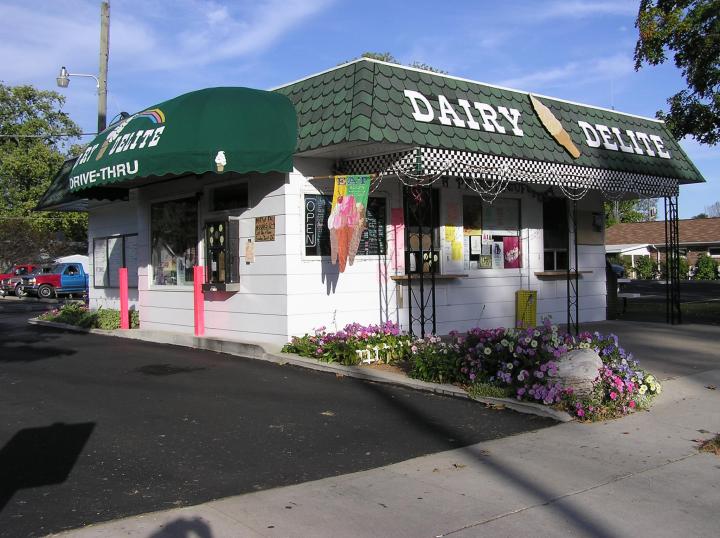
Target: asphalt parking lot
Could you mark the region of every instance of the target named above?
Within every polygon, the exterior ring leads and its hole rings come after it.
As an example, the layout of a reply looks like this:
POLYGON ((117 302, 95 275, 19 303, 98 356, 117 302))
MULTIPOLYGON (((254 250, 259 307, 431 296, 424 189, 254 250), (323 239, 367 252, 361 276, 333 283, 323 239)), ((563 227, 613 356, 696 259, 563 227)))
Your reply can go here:
POLYGON ((89 334, 81 334, 28 325, 26 319, 52 304, 0 301, 0 501, 0 536, 36 536, 112 519, 373 468, 419 456, 554 425, 552 420, 486 407, 481 404, 327 374, 203 351, 89 334))

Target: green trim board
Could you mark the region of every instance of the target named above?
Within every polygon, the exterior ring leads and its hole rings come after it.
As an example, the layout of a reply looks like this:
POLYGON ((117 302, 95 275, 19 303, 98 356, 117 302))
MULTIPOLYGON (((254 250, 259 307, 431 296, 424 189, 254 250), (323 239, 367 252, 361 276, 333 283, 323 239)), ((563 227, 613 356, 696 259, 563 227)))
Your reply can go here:
POLYGON ((77 160, 68 179, 70 193, 126 182, 138 178, 170 177, 211 172, 291 172, 293 168, 292 159, 297 140, 297 123, 294 108, 288 99, 277 93, 238 87, 218 87, 191 92, 149 107, 110 126, 96 137, 77 160))
POLYGON ((511 158, 670 178, 682 183, 704 182, 703 177, 661 121, 565 101, 485 84, 369 59, 361 59, 275 89, 293 102, 298 118, 298 154, 348 143, 374 143, 445 149, 511 158))

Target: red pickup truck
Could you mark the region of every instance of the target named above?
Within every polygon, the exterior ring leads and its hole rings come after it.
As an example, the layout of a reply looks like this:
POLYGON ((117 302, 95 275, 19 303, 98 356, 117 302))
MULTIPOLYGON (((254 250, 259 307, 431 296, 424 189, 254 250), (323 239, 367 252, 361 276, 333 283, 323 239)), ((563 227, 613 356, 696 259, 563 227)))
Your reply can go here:
POLYGON ((4 279, 9 279, 15 276, 21 276, 33 272, 38 266, 31 264, 16 264, 11 266, 1 273, 0 274, 0 284, 4 279))

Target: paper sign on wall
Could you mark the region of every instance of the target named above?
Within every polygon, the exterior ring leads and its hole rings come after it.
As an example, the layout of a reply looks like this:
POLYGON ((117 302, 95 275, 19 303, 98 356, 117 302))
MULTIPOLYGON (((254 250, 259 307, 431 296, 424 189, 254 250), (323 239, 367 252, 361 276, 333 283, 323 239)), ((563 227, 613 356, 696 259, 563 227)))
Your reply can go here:
POLYGON ((504 268, 504 254, 503 242, 494 242, 492 245, 492 265, 494 269, 500 269, 504 268))
POLYGON ((246 264, 254 263, 255 259, 254 244, 251 239, 248 239, 245 248, 245 260, 246 264))
POLYGON ((272 216, 263 216, 255 218, 255 241, 275 241, 275 215, 272 216))

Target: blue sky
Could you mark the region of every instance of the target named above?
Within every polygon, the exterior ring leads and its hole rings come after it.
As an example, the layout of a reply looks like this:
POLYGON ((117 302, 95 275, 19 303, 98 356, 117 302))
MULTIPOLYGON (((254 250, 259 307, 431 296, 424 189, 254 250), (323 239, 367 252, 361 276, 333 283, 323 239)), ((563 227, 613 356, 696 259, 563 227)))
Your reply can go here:
MULTIPOLYGON (((155 0, 111 0, 108 117, 123 111, 133 112, 188 91, 210 86, 244 86, 267 89, 332 67, 365 51, 388 51, 405 64, 416 60, 443 69, 453 75, 647 116, 665 107, 665 98, 683 87, 683 79, 673 64, 633 71, 633 54, 636 36, 634 23, 638 2, 631 0, 476 0, 434 1, 264 0, 247 1, 155 0)), ((44 89, 56 89, 67 95, 66 110, 87 132, 95 131, 97 103, 93 80, 74 78, 65 91, 54 85, 61 64, 72 72, 97 74, 100 0, 0 0, 0 79, 6 84, 31 84, 44 89)), ((681 188, 680 217, 689 218, 720 198, 720 147, 707 147, 686 139, 682 144, 708 182, 681 188)))

